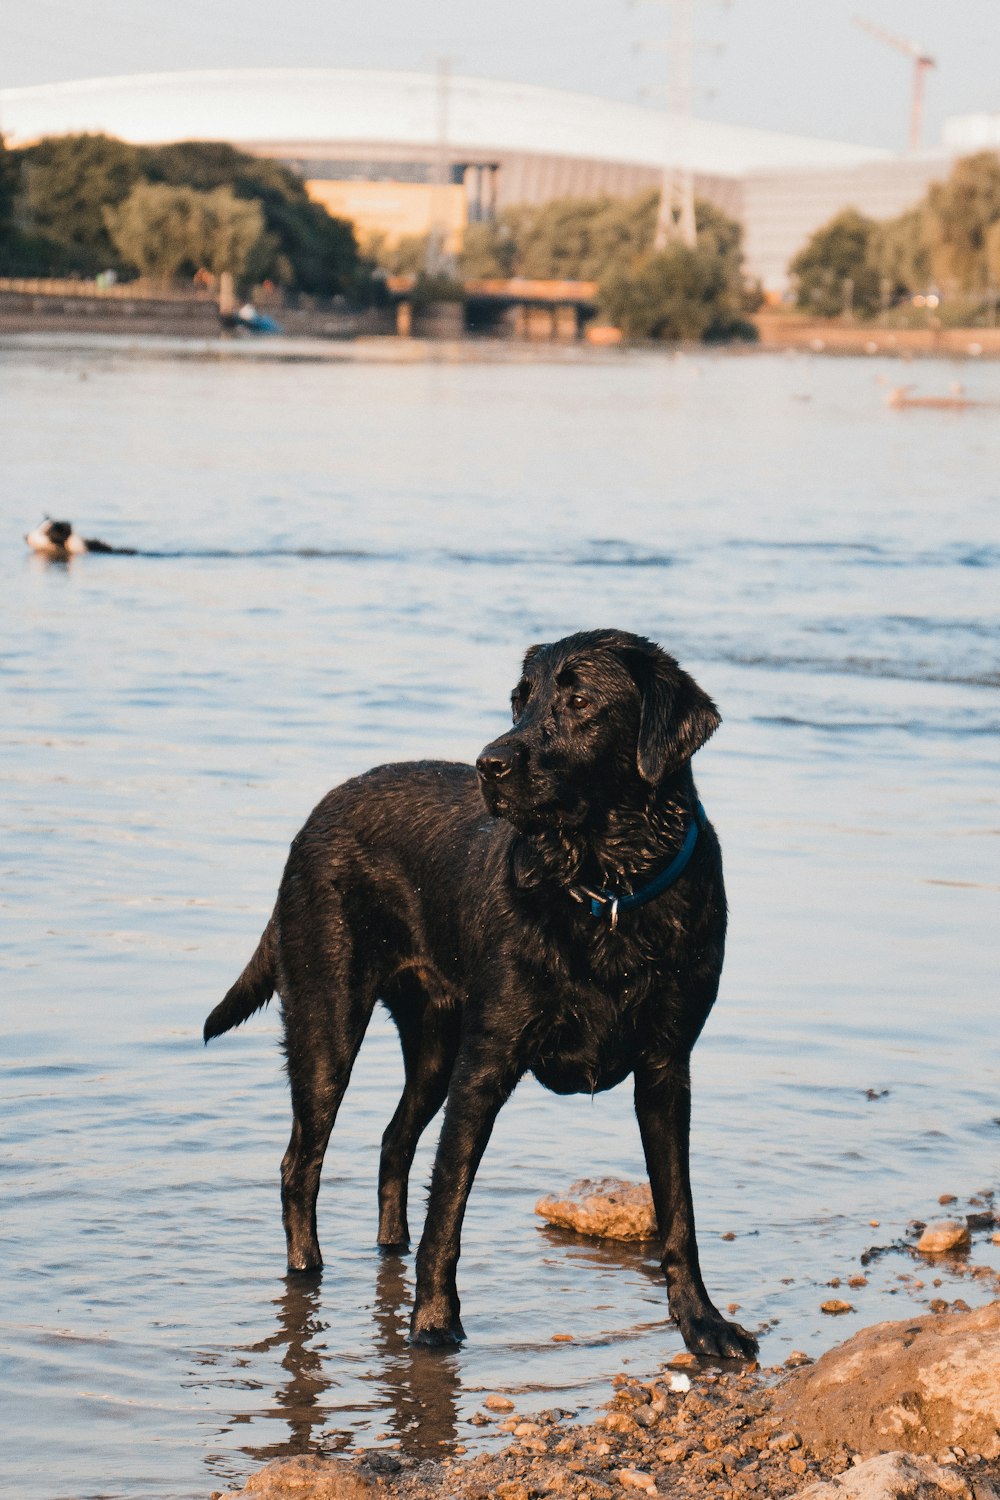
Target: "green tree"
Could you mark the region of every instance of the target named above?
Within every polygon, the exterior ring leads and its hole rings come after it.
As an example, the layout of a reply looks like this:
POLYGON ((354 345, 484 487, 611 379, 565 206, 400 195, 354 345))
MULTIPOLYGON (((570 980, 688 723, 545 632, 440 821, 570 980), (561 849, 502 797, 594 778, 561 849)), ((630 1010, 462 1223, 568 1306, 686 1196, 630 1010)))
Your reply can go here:
POLYGON ((831 317, 851 308, 862 315, 874 314, 881 305, 880 274, 871 260, 875 221, 851 208, 844 210, 815 232, 805 246, 792 261, 789 269, 796 282, 796 300, 799 307, 821 316, 831 317))
POLYGON ((229 188, 222 187, 206 192, 188 187, 139 182, 121 204, 104 209, 108 231, 121 259, 144 275, 164 281, 183 273, 190 275, 201 266, 218 274, 229 270, 237 280, 252 278, 271 248, 265 237, 263 210, 258 202, 238 200, 229 188))
POLYGON ((192 187, 202 191, 229 186, 236 197, 260 202, 273 252, 260 273, 304 293, 329 296, 347 291, 356 285, 361 266, 353 225, 335 217, 309 198, 303 180, 276 160, 251 156, 224 142, 184 142, 140 149, 143 175, 153 182, 192 187))
POLYGON ((514 275, 517 251, 517 243, 506 221, 502 219, 494 222, 470 224, 465 231, 459 262, 462 275, 469 279, 508 279, 514 275))
POLYGON ((63 248, 81 269, 91 271, 120 263, 104 221, 104 207, 117 205, 127 197, 140 177, 137 148, 98 133, 46 138, 18 153, 21 161, 21 189, 17 212, 25 231, 63 248))
POLYGON ((696 247, 673 242, 660 252, 652 250, 658 197, 654 194, 635 201, 633 223, 639 226, 638 242, 647 246, 638 255, 617 257, 600 281, 599 302, 602 312, 630 338, 703 339, 756 338, 756 329, 748 318, 761 301, 759 287, 746 284, 742 269, 742 233, 739 225, 715 205, 702 200, 696 201, 696 247))
POLYGON ((525 205, 507 209, 496 224, 472 226, 467 232, 460 265, 466 277, 519 277, 599 281, 600 308, 630 337, 702 338, 754 335, 746 315, 759 304, 759 289, 747 287, 743 278, 741 227, 713 204, 696 201, 697 250, 674 245, 658 255, 653 252, 659 193, 653 189, 630 198, 560 199, 539 205, 525 205))
POLYGON ((651 249, 655 227, 657 195, 654 191, 626 200, 604 197, 593 199, 561 198, 542 205, 509 210, 505 220, 517 245, 516 274, 530 278, 599 279, 615 265, 651 249))
POLYGON ((733 287, 723 260, 709 249, 672 243, 663 251, 646 253, 627 265, 610 271, 601 281, 598 298, 602 312, 630 338, 685 339, 690 340, 749 333, 739 293, 742 289, 733 287))
POLYGON ((874 224, 869 243, 869 259, 879 278, 880 288, 880 301, 884 305, 927 288, 932 281, 925 206, 919 205, 897 216, 874 224))
POLYGON ((1000 156, 988 150, 958 161, 946 181, 930 186, 926 202, 926 217, 930 262, 934 277, 942 285, 954 290, 981 291, 989 284, 991 273, 988 246, 992 226, 1000 221, 1000 156))
POLYGON ((267 253, 256 273, 303 292, 324 296, 357 289, 363 270, 351 224, 333 217, 309 198, 302 180, 275 160, 255 157, 220 142, 185 142, 162 146, 137 146, 98 134, 47 138, 17 153, 21 187, 16 213, 28 236, 50 263, 92 272, 109 265, 125 267, 110 235, 104 210, 119 207, 140 181, 207 192, 226 187, 239 200, 259 203, 264 215, 267 253))

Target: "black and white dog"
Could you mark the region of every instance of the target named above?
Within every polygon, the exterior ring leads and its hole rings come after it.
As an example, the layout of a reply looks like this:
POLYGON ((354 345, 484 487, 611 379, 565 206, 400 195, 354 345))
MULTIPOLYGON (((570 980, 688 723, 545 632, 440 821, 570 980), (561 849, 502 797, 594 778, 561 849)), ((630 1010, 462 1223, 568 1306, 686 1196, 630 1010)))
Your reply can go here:
POLYGON ((70 557, 90 553, 134 555, 134 549, 114 547, 98 539, 82 537, 75 532, 70 522, 46 518, 40 525, 25 535, 25 542, 35 553, 54 560, 64 560, 70 557))

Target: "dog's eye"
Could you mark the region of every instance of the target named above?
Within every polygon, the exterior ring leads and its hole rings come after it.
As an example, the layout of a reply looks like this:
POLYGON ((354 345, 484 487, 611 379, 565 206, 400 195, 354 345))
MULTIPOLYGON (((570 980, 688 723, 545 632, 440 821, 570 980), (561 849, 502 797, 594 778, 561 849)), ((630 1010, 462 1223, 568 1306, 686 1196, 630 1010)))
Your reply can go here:
POLYGON ((575 693, 570 696, 569 701, 570 706, 575 710, 584 710, 590 706, 590 699, 582 693, 575 693))

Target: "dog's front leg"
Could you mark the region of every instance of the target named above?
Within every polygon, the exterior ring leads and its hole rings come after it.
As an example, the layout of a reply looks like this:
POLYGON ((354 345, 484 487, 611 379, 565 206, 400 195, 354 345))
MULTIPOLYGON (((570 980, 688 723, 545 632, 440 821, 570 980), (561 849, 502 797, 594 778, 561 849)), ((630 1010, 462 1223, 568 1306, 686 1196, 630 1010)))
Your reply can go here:
POLYGON ((688 1059, 652 1065, 645 1063, 635 1071, 635 1104, 662 1244, 662 1267, 667 1282, 670 1310, 690 1351, 710 1355, 750 1358, 757 1352, 757 1339, 742 1327, 723 1318, 710 1300, 701 1275, 696 1238, 689 1168, 690 1098, 690 1072, 688 1059))
POLYGON ((456 1344, 464 1338, 456 1278, 462 1222, 472 1184, 499 1110, 514 1088, 519 1073, 507 1064, 500 1065, 467 1055, 459 1057, 452 1077, 432 1177, 425 1224, 416 1259, 416 1286, 410 1333, 411 1342, 428 1345, 456 1344))

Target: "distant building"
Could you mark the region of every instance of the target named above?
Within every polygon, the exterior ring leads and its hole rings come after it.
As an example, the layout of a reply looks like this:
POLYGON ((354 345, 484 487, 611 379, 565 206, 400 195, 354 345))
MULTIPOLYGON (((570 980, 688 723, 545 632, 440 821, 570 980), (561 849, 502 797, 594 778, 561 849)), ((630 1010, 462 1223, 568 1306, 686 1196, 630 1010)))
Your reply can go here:
POLYGON ((514 203, 539 203, 560 196, 629 195, 659 183, 664 165, 685 158, 694 172, 696 190, 744 223, 748 270, 772 290, 785 287, 787 263, 812 231, 839 209, 851 204, 875 216, 894 214, 916 202, 934 177, 946 175, 955 150, 976 148, 957 141, 939 155, 901 157, 876 149, 695 119, 686 124, 676 116, 641 106, 525 85, 454 76, 447 85, 447 136, 442 142, 439 85, 435 75, 351 70, 266 68, 130 76, 0 90, 0 122, 11 145, 54 134, 97 130, 139 143, 214 138, 281 160, 300 173, 317 202, 391 242, 438 226, 456 248, 466 225, 514 203))
POLYGON ((931 183, 948 177, 953 158, 943 152, 901 156, 842 167, 751 171, 743 178, 741 220, 744 226, 744 247, 747 269, 766 289, 780 293, 788 286, 788 264, 814 231, 848 206, 876 219, 893 217, 919 204, 931 183))
POLYGON ((944 146, 954 155, 967 155, 983 150, 1000 148, 1000 113, 978 113, 954 117, 945 121, 943 132, 944 146))

